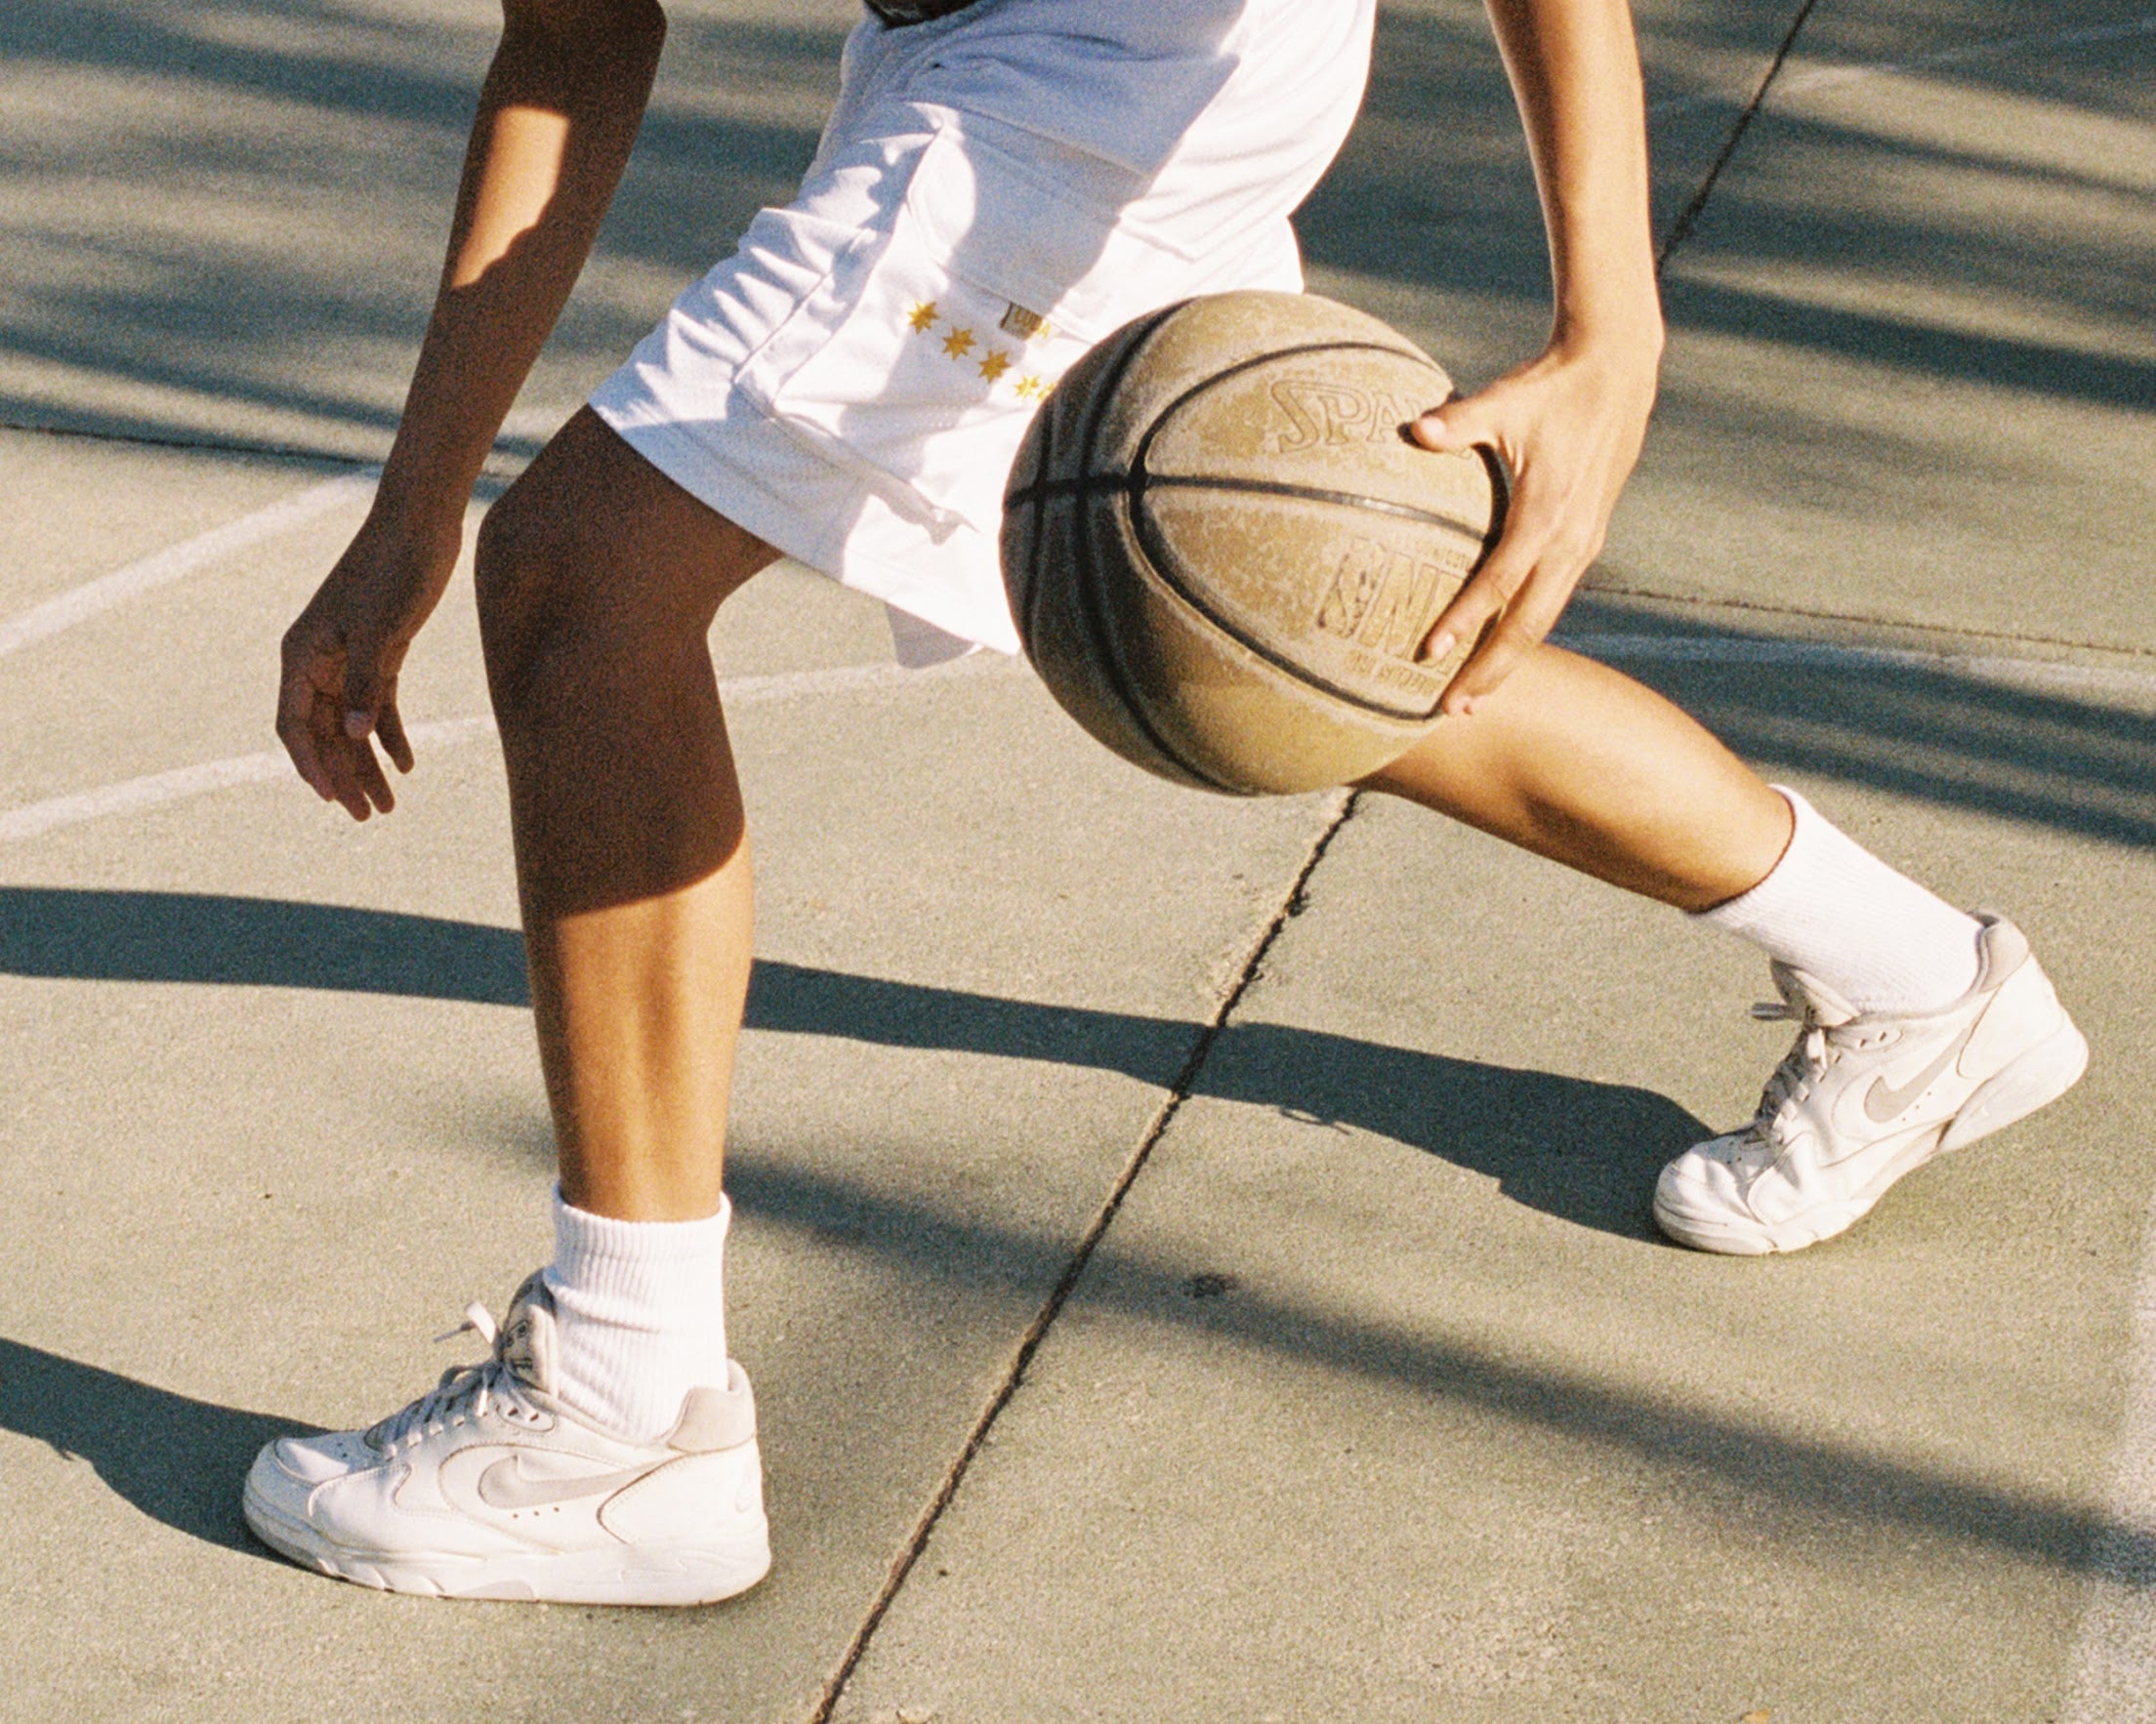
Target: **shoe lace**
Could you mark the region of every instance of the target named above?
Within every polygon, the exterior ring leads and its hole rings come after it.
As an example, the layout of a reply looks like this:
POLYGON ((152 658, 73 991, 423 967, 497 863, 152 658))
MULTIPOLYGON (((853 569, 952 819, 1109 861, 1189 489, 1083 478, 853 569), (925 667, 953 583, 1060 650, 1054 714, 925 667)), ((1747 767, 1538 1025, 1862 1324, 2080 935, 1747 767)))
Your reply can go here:
POLYGON ((1827 1027, 1799 1005, 1783 1000, 1754 1004, 1750 1015, 1762 1021, 1789 1021, 1801 1025, 1794 1045, 1766 1081, 1755 1118, 1745 1129, 1746 1133, 1765 1142, 1792 1110, 1803 1103, 1840 1051, 1827 1027))
POLYGON ((504 1358, 499 1328, 488 1309, 477 1300, 466 1307, 464 1322, 435 1338, 437 1345, 474 1332, 490 1347, 489 1357, 469 1365, 451 1367, 442 1373, 436 1387, 366 1431, 365 1441, 388 1456, 453 1423, 482 1416, 491 1407, 500 1406, 524 1418, 538 1417, 523 1379, 504 1358))

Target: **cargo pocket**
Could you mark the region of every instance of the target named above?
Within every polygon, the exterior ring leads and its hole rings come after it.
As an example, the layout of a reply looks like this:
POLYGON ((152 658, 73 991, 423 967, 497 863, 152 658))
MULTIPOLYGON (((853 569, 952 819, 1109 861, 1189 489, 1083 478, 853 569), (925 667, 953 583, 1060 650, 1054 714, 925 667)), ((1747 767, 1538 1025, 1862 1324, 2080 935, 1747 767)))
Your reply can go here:
POLYGON ((1088 206, 1008 150, 944 128, 923 148, 890 226, 853 234, 824 280, 737 374, 737 387, 797 437, 859 475, 893 508, 941 539, 965 524, 994 534, 1008 468, 1036 405, 1068 367, 1123 321, 1184 294, 1196 273, 1191 263, 1111 208, 1088 206))

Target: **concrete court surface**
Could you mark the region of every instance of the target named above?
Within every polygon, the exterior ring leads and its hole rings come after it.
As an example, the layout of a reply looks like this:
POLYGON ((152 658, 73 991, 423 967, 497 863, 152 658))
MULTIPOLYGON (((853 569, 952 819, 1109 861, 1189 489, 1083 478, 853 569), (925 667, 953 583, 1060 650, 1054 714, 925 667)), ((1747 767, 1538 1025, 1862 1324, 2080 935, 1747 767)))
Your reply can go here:
MULTIPOLYGON (((1671 690, 1750 757, 1956 899, 2009 907, 2031 931, 2096 1047, 2090 1080, 2052 1111, 1916 1180, 1848 1239, 1785 1260, 1710 1260, 1657 1243, 1644 1200, 1666 1155, 1746 1111, 1784 1036, 1743 1018, 1762 967, 1659 912, 1394 806, 1331 798, 1234 805, 1155 786, 1089 746, 1014 666, 895 673, 879 614, 802 571, 774 570, 730 609, 716 639, 760 847, 760 965, 738 1099, 730 1330, 762 1399, 779 1566, 742 1601, 675 1614, 428 1604, 316 1580, 266 1555, 237 1524, 237 1478, 270 1434, 378 1417, 470 1349, 427 1344, 475 1293, 497 1303, 543 1252, 550 1145, 529 1043, 498 772, 462 582, 412 658, 406 712, 430 729, 397 815, 357 829, 313 802, 268 755, 275 638, 357 520, 405 379, 489 12, 385 0, 105 5, 19 0, 0 21, 0 1118, 11 1224, 0 1238, 0 1716, 28 1719, 457 1717, 783 1720, 2122 1720, 2156 1717, 2156 1286, 2146 1257, 2154 739, 2156 20, 2145 3, 1812 5, 1643 7, 1672 342, 1658 430, 1571 636, 1671 690)), ((1474 9, 1390 5, 1365 123, 1303 224, 1315 285, 1389 315, 1474 382, 1529 350, 1545 313, 1529 181, 1474 9)), ((683 6, 652 122, 601 253, 497 454, 498 483, 810 147, 846 6, 683 6)))

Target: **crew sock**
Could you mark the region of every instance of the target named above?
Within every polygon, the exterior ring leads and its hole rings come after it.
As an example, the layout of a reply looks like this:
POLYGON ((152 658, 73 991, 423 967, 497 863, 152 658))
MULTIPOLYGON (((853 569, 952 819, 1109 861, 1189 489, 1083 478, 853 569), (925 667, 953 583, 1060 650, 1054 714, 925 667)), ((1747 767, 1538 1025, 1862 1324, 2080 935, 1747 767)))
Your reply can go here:
POLYGON ((1695 917, 1746 939, 1773 958, 1815 978, 1861 1014, 1925 1012, 1941 1008, 1968 993, 1978 972, 1978 922, 1892 869, 1835 827, 1795 791, 1776 785, 1795 812, 1795 832, 1782 857, 1765 879, 1746 892, 1695 917))
POLYGON ((725 1198, 713 1217, 684 1222, 632 1222, 594 1214, 565 1204, 558 1190, 553 1203, 557 1249, 544 1280, 553 1297, 558 1327, 557 1396, 571 1412, 600 1428, 634 1441, 652 1442, 673 1429, 690 1388, 726 1385, 727 1372, 723 1294, 724 1247, 731 1211, 725 1198))

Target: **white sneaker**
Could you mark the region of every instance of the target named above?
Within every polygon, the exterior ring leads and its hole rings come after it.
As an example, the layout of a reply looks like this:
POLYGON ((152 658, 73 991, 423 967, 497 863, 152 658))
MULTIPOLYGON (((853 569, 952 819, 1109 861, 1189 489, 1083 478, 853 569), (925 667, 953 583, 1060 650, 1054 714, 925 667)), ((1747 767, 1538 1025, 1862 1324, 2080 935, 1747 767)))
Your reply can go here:
POLYGON ((1917 1015, 1858 1014, 1814 978, 1777 963, 1771 967, 1783 1003, 1753 1007, 1756 1016, 1792 1019, 1801 1026, 1794 1047, 1769 1079, 1754 1121, 1735 1131, 1694 1146, 1665 1168, 1656 1185, 1654 1218, 1671 1238, 1704 1251, 1746 1255, 1795 1250, 1834 1236, 1863 1217, 1894 1182, 1937 1154, 1964 1146, 2027 1115, 2066 1091, 2085 1072, 2089 1051, 2016 926, 2001 918, 1980 913, 1979 972, 1969 994, 1938 1011, 1917 1015))
POLYGON ((748 1589, 770 1566, 752 1391, 738 1364, 730 1364, 727 1387, 691 1389, 675 1427, 655 1444, 628 1442, 584 1424, 554 1400, 556 1330, 551 1296, 536 1274, 518 1290, 499 1334, 484 1307, 470 1306, 466 1325, 493 1344, 490 1359, 445 1373, 436 1389, 367 1431, 277 1440, 261 1451, 243 1489, 244 1517, 261 1539, 306 1567, 375 1587, 442 1596, 617 1604, 684 1605, 715 1601, 748 1589))

